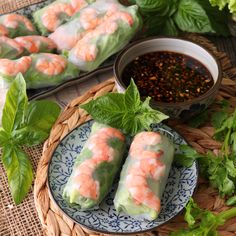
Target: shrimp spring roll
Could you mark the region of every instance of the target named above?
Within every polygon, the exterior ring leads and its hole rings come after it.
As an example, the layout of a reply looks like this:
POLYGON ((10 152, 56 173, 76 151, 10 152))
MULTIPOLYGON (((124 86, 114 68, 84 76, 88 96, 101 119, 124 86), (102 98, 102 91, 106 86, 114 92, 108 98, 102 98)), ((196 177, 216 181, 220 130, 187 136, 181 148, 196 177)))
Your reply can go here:
POLYGON ((27 88, 39 88, 57 85, 68 79, 75 78, 79 75, 79 70, 76 66, 66 60, 65 56, 48 53, 40 53, 38 54, 32 54, 29 56, 25 56, 15 60, 4 59, 0 59, 0 79, 2 79, 8 83, 11 83, 15 77, 18 73, 22 73, 24 77, 26 82, 27 88))
POLYGON ((91 2, 96 1, 94 0, 57 0, 52 3, 37 11, 33 14, 34 21, 42 35, 47 35, 51 32, 54 32, 59 26, 68 21, 71 17, 73 15, 77 12, 84 7, 85 7, 91 2))
POLYGON ((86 32, 83 36, 69 52, 68 57, 69 61, 79 66, 80 69, 84 71, 90 71, 95 69, 111 55, 117 52, 125 46, 133 37, 141 25, 141 21, 138 15, 138 7, 135 5, 128 7, 116 8, 108 13, 105 18, 94 30, 90 30, 86 32))
POLYGON ((114 200, 115 209, 119 212, 124 212, 129 215, 133 215, 150 220, 154 220, 158 215, 161 209, 161 198, 164 191, 167 180, 173 159, 174 151, 174 147, 170 140, 167 137, 156 132, 141 132, 135 136, 130 148, 128 158, 123 166, 117 191, 114 200))
POLYGON ((108 16, 112 14, 118 10, 122 10, 126 8, 115 0, 98 0, 84 8, 74 15, 70 21, 64 24, 59 27, 51 34, 49 36, 57 45, 57 46, 60 51, 65 50, 70 50, 76 45, 77 41, 81 39, 87 31, 90 31, 96 28, 100 24, 106 20, 108 16))
POLYGON ((109 126, 98 123, 95 122, 92 127, 91 134, 75 162, 72 173, 63 191, 63 197, 69 204, 77 204, 82 210, 91 208, 98 205, 107 194, 109 191, 114 179, 120 168, 122 162, 125 145, 125 136, 118 130, 109 126))
POLYGON ((32 53, 46 52, 48 53, 56 51, 57 48, 55 43, 50 39, 46 37, 37 35, 33 35, 31 36, 25 36, 17 37, 14 39, 20 46, 24 48, 26 54, 28 55, 32 53))
POLYGON ((0 16, 0 36, 8 36, 6 37, 13 38, 19 36, 29 35, 33 35, 38 34, 38 33, 35 28, 31 21, 29 19, 22 15, 16 14, 8 14, 0 16))
POLYGON ((24 48, 20 45, 13 39, 9 38, 5 36, 0 36, 0 58, 14 59, 19 57, 23 54, 24 50, 24 48))

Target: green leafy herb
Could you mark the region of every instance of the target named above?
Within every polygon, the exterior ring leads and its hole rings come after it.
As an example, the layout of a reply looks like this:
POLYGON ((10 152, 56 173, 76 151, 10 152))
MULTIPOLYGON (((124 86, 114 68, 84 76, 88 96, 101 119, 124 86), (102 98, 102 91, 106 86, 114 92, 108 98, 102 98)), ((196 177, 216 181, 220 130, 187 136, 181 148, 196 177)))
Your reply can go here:
POLYGON ((227 200, 226 203, 227 206, 236 205, 236 196, 233 196, 227 200))
MULTIPOLYGON (((180 165, 188 167, 196 160, 199 160, 201 174, 207 178, 208 178, 212 186, 218 189, 221 197, 228 196, 232 196, 236 191, 236 109, 232 114, 228 114, 225 110, 218 112, 214 113, 212 117, 212 121, 213 125, 217 128, 214 137, 224 142, 218 155, 214 155, 211 151, 204 155, 198 154, 193 148, 186 146, 179 147, 181 152, 175 156, 175 162, 180 165)), ((226 108, 225 104, 222 105, 226 108)))
POLYGON ((210 211, 201 209, 197 205, 193 200, 194 199, 190 199, 190 200, 186 207, 185 220, 188 224, 189 229, 183 229, 176 232, 171 233, 171 236, 209 236, 218 235, 217 232, 217 228, 220 226, 224 225, 226 221, 236 216, 236 207, 222 212, 217 215, 214 214, 210 211))
POLYGON ((50 101, 37 101, 29 102, 26 93, 26 85, 22 75, 19 73, 12 83, 6 95, 6 101, 3 109, 2 122, 2 128, 0 128, 0 145, 3 150, 2 161, 7 173, 10 190, 16 204, 19 204, 25 197, 31 185, 33 177, 33 170, 29 159, 26 153, 22 150, 21 146, 27 145, 29 146, 39 144, 47 138, 51 127, 57 118, 60 112, 60 107, 56 104, 50 101))
POLYGON ((235 0, 209 0, 213 7, 214 6, 218 6, 221 11, 224 7, 225 8, 226 5, 228 5, 228 9, 229 9, 231 13, 236 12, 236 4, 235 0))
POLYGON ((180 153, 176 153, 174 157, 174 163, 179 166, 191 167, 196 160, 202 156, 195 150, 189 146, 187 145, 180 145, 179 148, 180 153))
POLYGON ((133 135, 142 130, 147 129, 149 130, 152 123, 158 123, 163 120, 169 118, 165 114, 153 109, 149 106, 150 98, 146 98, 143 103, 140 98, 139 92, 133 80, 132 79, 129 86, 124 94, 116 93, 111 93, 98 98, 87 103, 88 104, 81 105, 81 108, 85 109, 96 121, 107 124, 116 128, 122 129, 126 133, 133 135))

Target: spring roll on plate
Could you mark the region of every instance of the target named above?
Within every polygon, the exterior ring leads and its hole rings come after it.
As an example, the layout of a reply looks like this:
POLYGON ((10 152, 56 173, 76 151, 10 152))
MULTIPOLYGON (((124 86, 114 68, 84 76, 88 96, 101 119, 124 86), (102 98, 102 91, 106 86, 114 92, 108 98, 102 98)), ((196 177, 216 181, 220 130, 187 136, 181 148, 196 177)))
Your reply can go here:
POLYGON ((125 144, 125 137, 120 131, 114 128, 95 122, 92 127, 90 136, 74 164, 72 173, 63 191, 63 197, 69 204, 76 204, 83 210, 91 208, 98 205, 107 194, 111 187, 114 179, 120 168, 122 162, 125 144))
POLYGON ((129 154, 124 165, 123 166, 117 191, 114 200, 114 204, 117 211, 126 213, 126 214, 144 218, 150 220, 156 219, 161 209, 161 198, 164 191, 167 180, 173 159, 174 151, 174 147, 170 140, 165 136, 157 132, 141 132, 135 136, 133 141, 130 147, 129 154))

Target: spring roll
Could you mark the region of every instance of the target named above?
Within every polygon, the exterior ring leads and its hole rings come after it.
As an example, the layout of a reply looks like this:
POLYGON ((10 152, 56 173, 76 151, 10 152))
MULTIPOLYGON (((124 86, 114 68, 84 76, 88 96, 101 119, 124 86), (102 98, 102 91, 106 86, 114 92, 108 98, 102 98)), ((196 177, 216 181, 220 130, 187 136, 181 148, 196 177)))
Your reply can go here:
POLYGON ((109 15, 119 10, 126 9, 115 0, 97 0, 96 2, 84 8, 73 16, 73 18, 68 22, 64 24, 59 27, 51 34, 49 36, 56 44, 60 51, 67 50, 71 50, 76 44, 84 35, 85 33, 94 29, 100 24, 106 20, 109 15))
POLYGON ((117 52, 125 46, 133 37, 141 25, 141 21, 137 11, 138 9, 136 5, 128 7, 122 7, 122 9, 118 9, 112 10, 100 24, 93 30, 88 31, 84 35, 68 53, 68 60, 77 65, 81 70, 86 71, 91 71, 95 69, 111 55, 117 52))
POLYGON ((33 14, 34 21, 42 35, 47 35, 52 32, 53 32, 61 25, 66 22, 77 12, 88 5, 91 1, 92 2, 96 0, 57 0, 52 3, 37 11, 33 14))
POLYGON ((0 58, 14 59, 19 57, 23 55, 24 51, 24 48, 20 45, 13 39, 9 38, 5 36, 0 36, 0 58))
POLYGON ((99 204, 109 191, 112 185, 114 179, 120 168, 122 162, 125 145, 125 137, 120 131, 114 128, 95 122, 92 127, 91 134, 74 164, 72 173, 63 191, 63 198, 70 204, 77 204, 82 210, 89 209, 99 204))
POLYGON ((50 53, 56 51, 57 48, 55 43, 50 39, 46 37, 37 35, 33 35, 31 36, 25 36, 17 37, 14 39, 20 46, 24 48, 25 52, 25 55, 29 55, 33 53, 37 53, 42 52, 50 53))
POLYGON ((6 37, 13 38, 19 36, 29 35, 33 35, 38 34, 38 33, 35 28, 31 21, 29 19, 22 15, 16 14, 8 14, 0 16, 0 36, 8 36, 6 37))
POLYGON ((117 191, 114 200, 115 209, 119 212, 124 212, 126 214, 144 218, 148 220, 152 220, 156 219, 161 209, 161 198, 164 191, 173 159, 174 153, 174 147, 171 141, 165 136, 157 132, 141 132, 135 136, 130 148, 128 158, 123 166, 117 191))
POLYGON ((59 84, 68 79, 75 78, 79 75, 79 70, 76 66, 69 62, 67 60, 64 56, 55 54, 47 53, 40 53, 38 54, 32 54, 29 56, 24 56, 18 59, 14 60, 4 59, 0 59, 0 79, 4 80, 8 84, 12 82, 17 74, 21 72, 24 77, 26 82, 27 88, 33 89, 45 87, 54 86, 59 84))

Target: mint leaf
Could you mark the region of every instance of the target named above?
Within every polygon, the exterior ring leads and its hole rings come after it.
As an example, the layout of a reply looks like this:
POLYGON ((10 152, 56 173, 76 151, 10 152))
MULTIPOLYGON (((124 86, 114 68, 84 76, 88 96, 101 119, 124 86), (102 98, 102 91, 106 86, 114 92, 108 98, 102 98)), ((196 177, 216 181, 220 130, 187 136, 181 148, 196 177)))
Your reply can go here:
POLYGON ((134 82, 132 80, 131 83, 124 94, 114 93, 110 93, 89 102, 80 106, 80 107, 84 109, 98 122, 100 122, 122 130, 130 135, 134 135, 138 132, 146 129, 150 129, 150 125, 153 123, 158 123, 163 120, 169 118, 165 114, 153 109, 149 106, 150 98, 147 98, 143 103, 140 99, 140 96, 137 88, 134 82))
POLYGON ((16 204, 19 204, 23 199, 26 195, 29 190, 30 187, 33 179, 33 172, 31 164, 25 152, 22 151, 19 147, 11 145, 8 145, 3 148, 3 153, 2 158, 5 169, 7 173, 8 180, 11 193, 16 204))
POLYGON ((19 128, 23 121, 24 117, 24 113, 28 103, 28 99, 26 93, 26 85, 23 76, 20 74, 18 74, 15 79, 12 83, 7 93, 6 97, 6 101, 3 109, 2 118, 2 126, 5 130, 5 131, 9 133, 15 129, 19 128))

